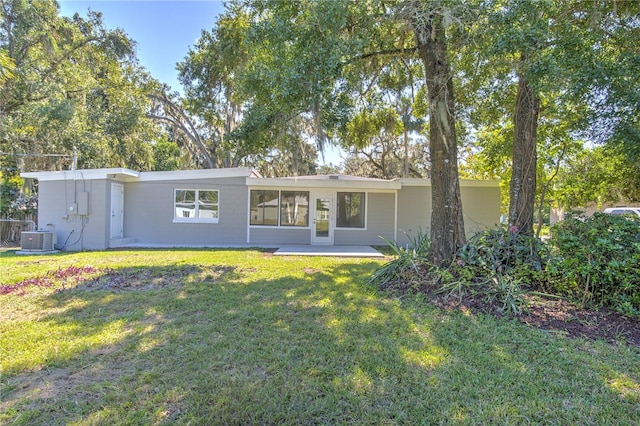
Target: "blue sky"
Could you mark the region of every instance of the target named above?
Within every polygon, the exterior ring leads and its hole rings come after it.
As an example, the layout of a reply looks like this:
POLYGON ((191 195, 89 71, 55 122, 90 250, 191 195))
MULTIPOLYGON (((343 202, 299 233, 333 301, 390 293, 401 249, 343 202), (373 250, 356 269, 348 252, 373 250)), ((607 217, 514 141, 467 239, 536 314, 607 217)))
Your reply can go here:
POLYGON ((86 17, 88 9, 102 12, 105 25, 109 29, 120 28, 126 32, 128 36, 137 42, 137 56, 143 66, 158 80, 171 86, 173 90, 182 90, 177 78, 176 63, 182 61, 187 54, 189 47, 194 45, 203 30, 211 30, 217 17, 224 9, 222 1, 218 0, 163 1, 153 0, 120 1, 116 0, 89 1, 59 0, 61 15, 70 17, 76 12, 86 17))
MULTIPOLYGON (((73 16, 76 12, 86 17, 88 9, 102 12, 105 27, 110 29, 121 28, 137 43, 137 57, 142 65, 158 80, 169 85, 174 90, 182 93, 181 86, 177 78, 176 64, 184 59, 190 47, 194 45, 203 30, 210 31, 213 27, 217 16, 224 11, 223 0, 185 0, 181 1, 137 0, 130 1, 118 0, 84 1, 76 0, 59 0, 61 16, 73 16)), ((319 158, 320 163, 340 164, 342 151, 329 145, 325 150, 325 159, 319 158)))

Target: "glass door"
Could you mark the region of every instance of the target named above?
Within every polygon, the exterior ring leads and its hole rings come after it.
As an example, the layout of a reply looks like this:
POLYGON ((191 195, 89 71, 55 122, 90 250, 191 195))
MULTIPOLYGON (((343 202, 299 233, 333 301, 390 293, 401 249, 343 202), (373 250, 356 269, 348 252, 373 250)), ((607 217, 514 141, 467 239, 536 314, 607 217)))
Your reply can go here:
POLYGON ((332 227, 333 197, 330 195, 322 194, 314 195, 313 202, 314 211, 313 215, 312 234, 311 243, 315 245, 333 245, 333 225, 332 227))

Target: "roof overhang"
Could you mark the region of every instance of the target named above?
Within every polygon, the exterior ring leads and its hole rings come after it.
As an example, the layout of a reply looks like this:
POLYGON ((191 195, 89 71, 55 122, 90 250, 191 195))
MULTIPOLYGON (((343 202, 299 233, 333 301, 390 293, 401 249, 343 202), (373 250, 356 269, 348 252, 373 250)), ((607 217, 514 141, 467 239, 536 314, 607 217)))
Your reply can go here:
MULTIPOLYGON (((461 179, 459 182, 461 187, 499 187, 500 181, 498 180, 474 180, 461 179)), ((403 187, 404 186, 408 187, 411 186, 432 186, 432 183, 430 179, 406 178, 399 179, 403 187)))
POLYGON ((115 179, 125 181, 136 180, 139 176, 140 173, 136 171, 124 168, 106 168, 102 169, 90 169, 59 171, 33 172, 20 173, 20 176, 24 178, 32 178, 41 181, 77 180, 88 180, 115 179))
POLYGON ((254 176, 255 172, 251 169, 238 167, 238 168, 201 169, 193 170, 162 171, 150 172, 140 172, 138 181, 163 181, 186 180, 204 179, 227 178, 244 178, 254 176))
POLYGON ((275 178, 246 178, 246 185, 253 188, 270 188, 274 189, 287 188, 314 189, 330 189, 369 190, 393 191, 401 189, 401 183, 396 180, 368 179, 359 179, 346 176, 326 177, 327 176, 310 177, 275 178))
POLYGON ((164 171, 140 172, 124 168, 104 168, 102 169, 84 169, 72 171, 59 171, 31 172, 21 173, 21 177, 26 178, 32 178, 42 181, 77 180, 93 180, 108 179, 126 182, 141 181, 161 181, 184 180, 226 178, 231 178, 235 177, 242 178, 253 176, 260 177, 256 172, 249 168, 232 168, 164 171))

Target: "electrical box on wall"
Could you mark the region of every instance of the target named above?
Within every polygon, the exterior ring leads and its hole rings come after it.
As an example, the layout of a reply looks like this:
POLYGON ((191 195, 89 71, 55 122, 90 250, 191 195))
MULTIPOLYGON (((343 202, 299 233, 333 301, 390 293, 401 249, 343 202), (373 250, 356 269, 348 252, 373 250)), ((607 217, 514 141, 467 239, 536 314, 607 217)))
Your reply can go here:
POLYGON ((68 208, 69 214, 73 215, 77 215, 78 214, 77 209, 78 211, 78 207, 77 203, 71 203, 68 208))
POLYGON ((83 215, 85 216, 89 214, 89 192, 79 192, 77 195, 77 210, 79 215, 83 215))

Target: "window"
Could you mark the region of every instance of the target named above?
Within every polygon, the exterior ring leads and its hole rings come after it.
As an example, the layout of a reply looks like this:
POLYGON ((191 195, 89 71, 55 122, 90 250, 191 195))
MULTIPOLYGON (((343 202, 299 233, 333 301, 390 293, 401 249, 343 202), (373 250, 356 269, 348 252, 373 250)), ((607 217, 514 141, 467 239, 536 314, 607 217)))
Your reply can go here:
POLYGON ((280 226, 295 226, 308 227, 309 198, 309 192, 295 191, 282 191, 280 199, 280 226))
POLYGON ((250 198, 250 224, 254 225, 278 226, 278 205, 279 191, 275 190, 252 190, 250 198))
POLYGON ((336 225, 340 228, 365 228, 365 193, 361 192, 337 192, 337 218, 336 225))
POLYGON ((251 190, 250 197, 250 224, 258 226, 308 227, 309 223, 309 192, 301 191, 256 190, 251 190))
POLYGON ((176 189, 174 200, 174 220, 179 221, 186 221, 193 222, 197 221, 208 222, 217 222, 219 217, 218 215, 219 207, 219 194, 217 190, 196 190, 176 189))

